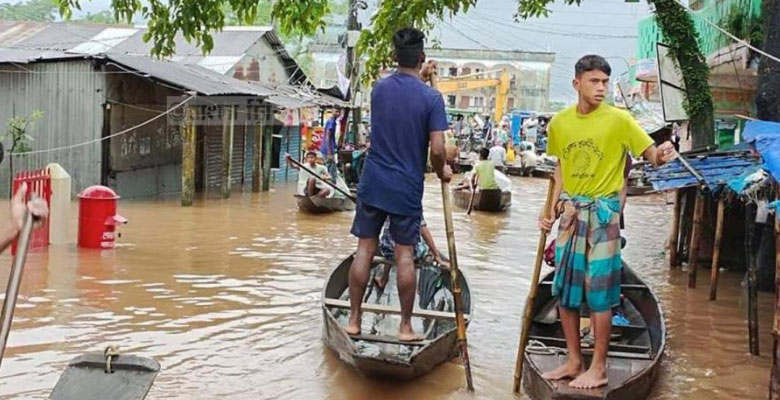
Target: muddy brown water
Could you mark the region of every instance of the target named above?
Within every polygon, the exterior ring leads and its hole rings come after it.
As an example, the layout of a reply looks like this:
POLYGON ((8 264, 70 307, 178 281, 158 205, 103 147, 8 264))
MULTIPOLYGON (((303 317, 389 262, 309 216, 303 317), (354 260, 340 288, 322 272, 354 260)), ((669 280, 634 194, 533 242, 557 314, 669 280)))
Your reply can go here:
MULTIPOLYGON (((177 201, 121 201, 119 212, 131 222, 122 229, 121 247, 108 252, 76 250, 75 246, 51 246, 47 253, 29 255, 7 353, 0 369, 0 398, 46 398, 69 360, 84 352, 101 351, 109 342, 118 344, 121 351, 156 358, 163 366, 148 399, 450 399, 473 398, 465 393, 462 366, 449 362, 421 379, 409 383, 383 382, 361 377, 322 344, 320 294, 327 272, 357 245, 348 233, 352 213, 312 216, 297 212, 292 183, 261 195, 239 194, 228 200, 201 200, 192 208, 180 208, 177 201)), ((761 357, 748 355, 745 299, 738 274, 722 274, 718 301, 708 302, 708 269, 700 274, 698 289, 686 289, 686 273, 665 268, 663 249, 671 210, 663 195, 629 199, 626 259, 660 296, 668 327, 666 355, 652 399, 762 399, 767 397, 771 347, 772 294, 759 294, 761 357)), ((474 320, 468 331, 477 396, 481 399, 512 399, 511 386, 522 311, 528 288, 538 233, 534 225, 547 187, 544 180, 515 178, 512 211, 494 215, 475 213, 469 217, 460 209, 454 215, 460 264, 470 281, 475 305, 474 320)), ((425 216, 441 249, 446 249, 439 183, 430 177, 426 183, 425 216)), ((11 257, 6 253, 0 259, 0 285, 5 286, 11 257)), ((7 205, 0 204, 0 218, 5 218, 7 205)))

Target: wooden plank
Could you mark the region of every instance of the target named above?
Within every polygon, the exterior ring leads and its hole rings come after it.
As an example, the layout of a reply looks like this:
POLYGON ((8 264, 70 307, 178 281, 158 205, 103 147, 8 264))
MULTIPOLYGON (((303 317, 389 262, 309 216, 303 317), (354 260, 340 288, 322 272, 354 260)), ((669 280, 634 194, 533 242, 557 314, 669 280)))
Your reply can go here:
POLYGON ((413 346, 424 346, 432 342, 429 340, 425 340, 413 342, 409 342, 401 341, 395 337, 380 335, 350 335, 351 340, 359 340, 373 342, 413 346))
POLYGON ((696 283, 698 260, 702 231, 702 218, 704 210, 704 203, 706 200, 703 194, 697 191, 694 209, 693 223, 691 239, 691 243, 689 248, 688 273, 688 288, 696 288, 696 283))
MULTIPOLYGON (((400 308, 385 305, 366 303, 362 303, 362 311, 387 314, 393 314, 400 315, 401 311, 400 308)), ((414 309, 412 315, 412 316, 428 318, 455 319, 455 313, 449 312, 429 310, 419 309, 414 309)), ((327 299, 323 300, 326 306, 346 309, 350 309, 350 302, 346 300, 327 299)), ((469 320, 469 315, 465 313, 464 317, 469 320)))
POLYGON ((709 299, 712 301, 716 300, 717 292, 717 287, 719 271, 719 263, 720 249, 722 240, 724 212, 725 206, 724 199, 720 198, 718 202, 715 237, 713 252, 713 256, 711 268, 710 295, 709 299))
MULTIPOLYGON (((627 353, 640 354, 644 353, 649 354, 650 350, 651 350, 649 346, 639 346, 610 343, 609 347, 609 351, 614 351, 627 353)), ((566 348, 566 340, 562 338, 538 336, 530 336, 528 340, 536 340, 548 345, 561 346, 559 347, 566 348)))
MULTIPOLYGON (((621 284, 621 291, 626 290, 649 290, 649 287, 645 285, 641 284, 621 284)), ((552 285, 552 281, 544 281, 539 283, 539 285, 544 286, 550 286, 552 285)))
POLYGON ((759 228, 757 227, 755 205, 747 205, 745 214, 746 218, 746 251, 748 264, 747 268, 748 282, 748 322, 749 344, 750 353, 755 356, 759 356, 759 331, 757 305, 757 259, 756 232, 759 228))

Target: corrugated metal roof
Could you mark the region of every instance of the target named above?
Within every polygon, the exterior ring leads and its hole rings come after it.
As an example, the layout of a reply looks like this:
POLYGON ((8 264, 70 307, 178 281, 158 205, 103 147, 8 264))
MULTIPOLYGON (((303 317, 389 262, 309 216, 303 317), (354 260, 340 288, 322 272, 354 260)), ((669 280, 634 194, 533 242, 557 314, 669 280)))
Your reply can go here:
MULTIPOLYGON (((251 27, 254 29, 244 29, 238 30, 227 28, 220 32, 211 32, 214 42, 214 47, 208 56, 238 56, 242 55, 256 42, 272 31, 272 27, 251 27)), ((142 38, 146 29, 141 29, 137 33, 115 46, 113 50, 115 52, 130 54, 148 55, 152 46, 151 42, 145 43, 142 38)), ((175 37, 176 49, 176 56, 185 56, 205 57, 202 50, 194 43, 190 43, 180 34, 175 37)))
POLYGON ((121 66, 146 74, 151 78, 189 90, 195 91, 202 95, 212 96, 225 95, 249 95, 266 97, 276 94, 273 90, 257 84, 253 84, 220 74, 199 66, 181 64, 169 61, 153 59, 149 57, 108 54, 101 57, 121 66))
MULTIPOLYGON (((712 191, 741 176, 746 171, 759 165, 759 160, 751 155, 744 153, 739 155, 715 156, 696 158, 685 158, 693 168, 703 176, 712 191)), ((649 168, 645 171, 655 190, 668 190, 700 185, 698 181, 679 161, 679 159, 657 169, 649 168)))
POLYGON ((32 50, 9 48, 4 48, 0 47, 0 64, 5 63, 10 63, 25 64, 39 61, 63 59, 76 59, 85 58, 85 56, 81 54, 73 54, 55 50, 32 50))

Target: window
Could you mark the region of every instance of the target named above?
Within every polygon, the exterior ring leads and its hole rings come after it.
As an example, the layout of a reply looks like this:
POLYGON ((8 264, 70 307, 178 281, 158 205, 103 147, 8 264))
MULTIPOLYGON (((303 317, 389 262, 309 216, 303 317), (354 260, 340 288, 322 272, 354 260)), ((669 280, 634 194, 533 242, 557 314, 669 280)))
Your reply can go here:
POLYGON ((452 67, 450 68, 449 69, 449 75, 447 76, 457 76, 457 69, 456 67, 452 67))
POLYGON ((495 108, 496 104, 496 100, 495 98, 491 98, 489 101, 489 108, 495 108))
POLYGON ((515 98, 511 97, 510 97, 507 102, 508 109, 512 110, 515 106, 515 98))
POLYGON ((455 107, 456 103, 456 96, 454 95, 448 95, 447 100, 447 104, 451 107, 455 107))
POLYGON ((474 97, 474 102, 473 106, 476 107, 484 107, 484 97, 478 96, 476 97, 474 97))
POLYGON ((463 67, 461 71, 462 71, 461 74, 464 75, 469 75, 471 73, 471 69, 468 67, 463 67))
POLYGON ((463 95, 465 96, 461 96, 460 107, 461 108, 468 108, 470 105, 470 98, 471 97, 463 95))

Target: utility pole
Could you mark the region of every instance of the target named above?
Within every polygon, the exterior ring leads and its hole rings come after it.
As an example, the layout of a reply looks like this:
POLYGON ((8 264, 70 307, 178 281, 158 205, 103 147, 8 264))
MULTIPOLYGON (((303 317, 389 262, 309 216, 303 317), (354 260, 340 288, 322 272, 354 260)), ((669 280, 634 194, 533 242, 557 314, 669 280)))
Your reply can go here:
POLYGON ((352 103, 353 108, 352 112, 354 135, 356 143, 359 137, 359 128, 361 121, 361 104, 358 103, 359 98, 358 94, 360 86, 359 81, 359 68, 360 62, 356 58, 356 43, 359 37, 361 28, 357 16, 358 9, 364 9, 368 6, 362 0, 349 0, 349 5, 345 41, 347 49, 347 55, 346 72, 350 79, 350 92, 348 100, 352 103))

